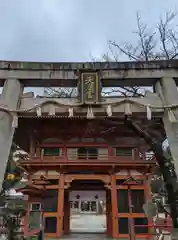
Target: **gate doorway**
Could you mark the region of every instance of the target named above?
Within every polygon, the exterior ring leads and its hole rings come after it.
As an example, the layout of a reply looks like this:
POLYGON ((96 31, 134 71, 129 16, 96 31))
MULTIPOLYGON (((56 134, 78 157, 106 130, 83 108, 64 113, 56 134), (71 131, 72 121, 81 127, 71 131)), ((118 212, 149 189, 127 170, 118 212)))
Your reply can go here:
POLYGON ((105 233, 106 231, 106 192, 102 190, 96 191, 88 191, 82 190, 84 191, 72 191, 69 193, 70 209, 70 232, 75 233, 105 233))
POLYGON ((112 233, 112 215, 111 192, 109 186, 111 179, 110 175, 104 174, 66 174, 65 179, 66 184, 67 188, 66 188, 64 196, 64 212, 63 229, 63 233, 66 234, 76 233, 78 234, 83 233, 87 234, 88 233, 100 234, 101 233, 111 237, 112 233))

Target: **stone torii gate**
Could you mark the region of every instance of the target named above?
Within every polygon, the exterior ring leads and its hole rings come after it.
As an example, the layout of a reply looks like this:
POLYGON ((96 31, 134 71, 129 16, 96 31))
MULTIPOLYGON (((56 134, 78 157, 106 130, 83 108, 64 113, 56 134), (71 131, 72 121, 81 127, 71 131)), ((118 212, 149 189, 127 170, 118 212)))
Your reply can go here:
MULTIPOLYGON (((171 61, 155 61, 147 63, 127 62, 122 62, 118 63, 114 62, 76 63, 44 63, 22 62, 0 62, 0 86, 4 86, 0 100, 0 173, 0 189, 2 189, 2 184, 15 129, 18 119, 18 114, 21 112, 29 111, 29 109, 24 109, 21 99, 24 87, 58 87, 62 86, 69 87, 76 87, 78 78, 79 78, 78 72, 98 72, 102 83, 103 87, 136 86, 148 87, 153 85, 154 89, 154 93, 150 99, 153 100, 146 106, 153 111, 158 111, 161 113, 165 129, 175 166, 176 172, 178 175, 178 153, 177 149, 178 145, 178 93, 177 89, 178 77, 178 60, 173 60, 171 61), (160 105, 155 105, 155 98, 162 101, 160 105)), ((133 99, 128 100, 133 103, 133 99)))

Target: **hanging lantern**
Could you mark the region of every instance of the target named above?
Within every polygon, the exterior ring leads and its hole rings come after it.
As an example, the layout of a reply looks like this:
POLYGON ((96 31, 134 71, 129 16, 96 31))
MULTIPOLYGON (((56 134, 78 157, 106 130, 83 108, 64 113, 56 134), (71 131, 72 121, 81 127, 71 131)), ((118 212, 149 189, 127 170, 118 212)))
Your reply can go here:
POLYGON ((15 174, 9 173, 7 175, 7 180, 15 180, 16 177, 15 174))

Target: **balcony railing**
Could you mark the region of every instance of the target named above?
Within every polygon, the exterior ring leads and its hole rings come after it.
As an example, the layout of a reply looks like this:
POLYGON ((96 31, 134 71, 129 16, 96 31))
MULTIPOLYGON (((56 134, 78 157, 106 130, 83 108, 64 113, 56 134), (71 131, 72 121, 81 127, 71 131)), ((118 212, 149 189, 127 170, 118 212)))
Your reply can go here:
POLYGON ((105 154, 76 154, 62 154, 59 156, 43 156, 45 155, 37 156, 31 156, 31 160, 36 161, 41 161, 48 162, 48 161, 52 162, 52 161, 64 163, 66 162, 70 163, 75 162, 82 162, 86 163, 93 162, 114 162, 112 163, 121 162, 139 162, 155 161, 155 159, 154 154, 147 155, 145 158, 137 156, 117 156, 105 154))

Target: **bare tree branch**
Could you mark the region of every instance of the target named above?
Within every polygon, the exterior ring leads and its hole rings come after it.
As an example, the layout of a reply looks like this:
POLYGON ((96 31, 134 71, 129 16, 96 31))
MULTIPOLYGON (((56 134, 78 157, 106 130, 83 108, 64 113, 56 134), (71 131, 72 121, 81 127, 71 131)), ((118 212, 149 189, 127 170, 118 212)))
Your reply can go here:
MULTIPOLYGON (((175 59, 178 55, 178 32, 174 29, 178 26, 173 27, 172 25, 176 20, 177 16, 177 12, 166 12, 165 16, 160 18, 159 22, 154 30, 150 31, 147 24, 144 24, 141 20, 139 13, 137 13, 137 28, 134 32, 136 35, 138 40, 136 46, 131 43, 126 43, 122 46, 114 41, 108 41, 114 47, 116 51, 125 55, 131 60, 138 61, 145 61, 149 62, 150 60, 163 59, 168 59, 166 60, 175 59)), ((113 53, 113 48, 112 51, 113 53)))
MULTIPOLYGON (((167 12, 164 16, 160 17, 158 24, 156 25, 154 29, 150 29, 147 24, 143 22, 139 13, 137 12, 136 18, 137 22, 136 30, 133 32, 136 36, 137 43, 135 45, 131 43, 120 44, 115 41, 111 40, 108 43, 108 51, 102 56, 102 60, 107 62, 114 61, 118 62, 124 54, 129 60, 140 62, 145 61, 149 63, 149 61, 154 60, 166 59, 169 60, 178 58, 178 38, 177 25, 173 27, 173 24, 176 20, 177 16, 176 12, 167 12)), ((131 87, 125 87, 121 86, 117 88, 103 89, 102 94, 105 96, 143 97, 145 92, 144 90, 137 86, 131 87)), ((68 88, 63 88, 53 89, 49 88, 45 90, 48 94, 48 96, 63 97, 76 97, 78 93, 76 89, 68 88)), ((97 61, 90 53, 90 57, 94 63, 97 61)), ((123 73, 123 79, 125 77, 123 73)))
MULTIPOLYGON (((167 12, 166 15, 165 19, 161 18, 159 23, 158 25, 158 29, 160 37, 160 42, 162 46, 161 50, 163 53, 163 58, 165 55, 165 57, 168 61, 171 57, 171 53, 169 49, 168 48, 168 44, 170 44, 170 43, 169 39, 175 48, 173 39, 171 40, 170 35, 170 31, 169 26, 172 21, 176 16, 177 14, 174 12, 167 12)), ((175 37, 175 34, 173 34, 173 37, 175 37)))
POLYGON ((120 47, 115 41, 109 41, 109 43, 115 47, 121 52, 128 56, 130 60, 131 59, 136 61, 140 61, 140 59, 129 51, 127 50, 129 49, 124 49, 128 47, 125 46, 125 48, 120 47))

